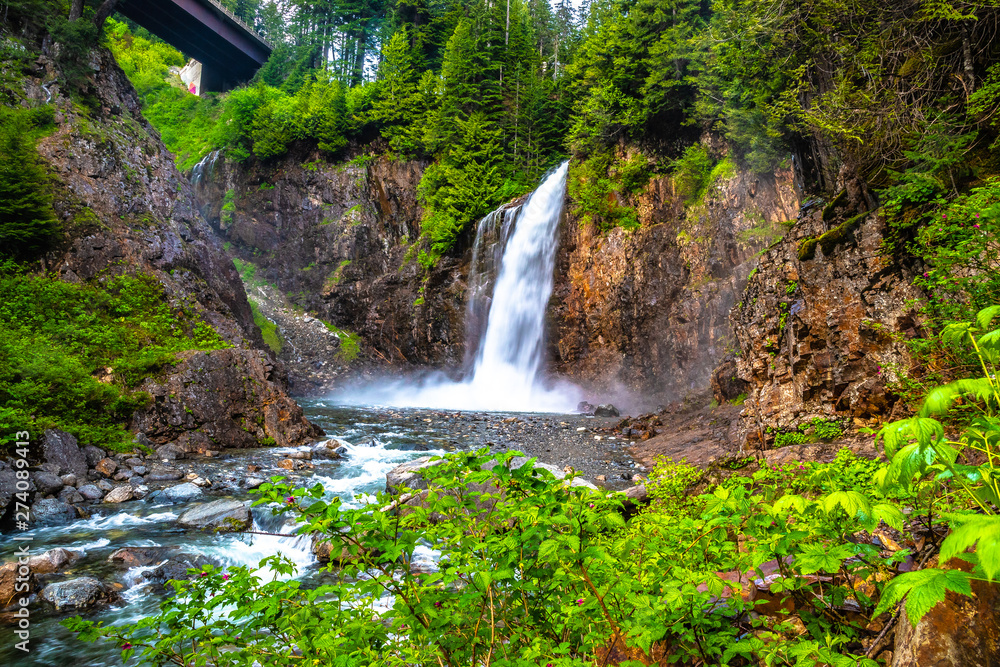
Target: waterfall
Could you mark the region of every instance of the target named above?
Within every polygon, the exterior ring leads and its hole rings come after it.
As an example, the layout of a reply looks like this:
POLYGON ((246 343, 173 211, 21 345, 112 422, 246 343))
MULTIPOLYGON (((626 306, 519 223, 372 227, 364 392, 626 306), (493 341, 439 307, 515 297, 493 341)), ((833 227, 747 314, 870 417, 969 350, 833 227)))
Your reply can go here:
POLYGON ((193 186, 197 187, 205 177, 211 177, 216 162, 221 153, 218 149, 210 152, 197 163, 192 169, 190 180, 193 186))
POLYGON ((418 381, 406 380, 352 388, 349 393, 335 397, 340 402, 357 405, 384 405, 444 409, 540 412, 568 412, 574 409, 582 392, 568 382, 549 382, 545 376, 545 323, 547 306, 553 287, 559 223, 565 195, 568 161, 552 172, 522 205, 504 206, 483 218, 478 224, 469 279, 467 314, 467 373, 461 381, 451 380, 442 373, 435 373, 418 381))

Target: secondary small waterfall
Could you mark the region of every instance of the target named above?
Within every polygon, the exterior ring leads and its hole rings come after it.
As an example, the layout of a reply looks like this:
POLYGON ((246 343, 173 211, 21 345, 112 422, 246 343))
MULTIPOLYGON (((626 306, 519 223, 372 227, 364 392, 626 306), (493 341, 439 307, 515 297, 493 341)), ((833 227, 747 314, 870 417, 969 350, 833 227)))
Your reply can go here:
POLYGON ((574 409, 581 395, 579 388, 565 382, 548 382, 544 373, 546 308, 553 288, 555 256, 558 245, 558 227, 564 201, 568 161, 552 171, 522 205, 501 207, 479 222, 473 250, 467 310, 467 371, 464 380, 454 381, 438 373, 417 381, 398 381, 352 389, 349 394, 336 397, 349 403, 449 409, 548 412, 568 412, 574 409))

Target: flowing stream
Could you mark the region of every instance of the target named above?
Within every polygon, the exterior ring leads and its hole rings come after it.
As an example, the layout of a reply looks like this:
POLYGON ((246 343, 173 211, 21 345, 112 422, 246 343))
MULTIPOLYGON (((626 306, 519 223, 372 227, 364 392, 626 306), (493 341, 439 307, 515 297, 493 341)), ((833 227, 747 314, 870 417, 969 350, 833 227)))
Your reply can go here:
MULTIPOLYGON (((88 507, 92 517, 59 526, 37 528, 19 535, 31 537, 31 556, 58 547, 77 552, 80 557, 64 573, 40 576, 43 584, 85 576, 94 577, 106 583, 124 585, 119 602, 95 612, 78 612, 107 624, 128 624, 155 612, 163 596, 163 588, 146 582, 141 575, 146 568, 120 569, 108 562, 108 556, 121 547, 179 546, 185 554, 206 556, 224 566, 256 566, 262 558, 282 551, 299 567, 297 576, 308 585, 318 584, 326 575, 313 555, 309 538, 290 534, 296 527, 264 508, 254 508, 252 530, 269 533, 290 533, 288 537, 189 530, 177 526, 176 519, 189 507, 221 497, 213 494, 180 504, 160 504, 140 500, 113 505, 99 504, 88 507)), ((406 411, 390 415, 365 409, 332 407, 322 402, 302 401, 308 418, 341 442, 347 451, 340 460, 313 460, 314 469, 290 473, 276 465, 293 450, 277 448, 227 451, 227 458, 176 462, 180 470, 191 468, 218 488, 250 476, 265 478, 280 474, 302 485, 322 484, 330 496, 339 496, 349 505, 357 502, 354 497, 384 490, 386 473, 401 462, 474 445, 471 436, 453 433, 444 422, 406 411), (260 466, 259 472, 247 473, 249 465, 260 466)), ((75 612, 54 613, 48 603, 38 601, 31 606, 31 650, 27 655, 13 648, 14 640, 0 643, 0 665, 50 667, 72 659, 74 667, 103 667, 120 663, 119 654, 111 645, 82 643, 58 623, 75 612)), ((16 560, 14 553, 21 543, 3 539, 0 543, 0 561, 16 560)), ((253 497, 236 489, 230 494, 238 498, 253 497)))
POLYGON ((574 410, 582 395, 581 390, 570 383, 544 377, 546 307, 552 293, 559 224, 564 202, 568 165, 567 161, 550 173, 522 206, 503 206, 486 217, 478 224, 470 273, 467 329, 470 346, 467 357, 471 367, 464 379, 456 381, 439 372, 417 379, 384 381, 350 389, 334 399, 345 404, 483 411, 551 412, 564 413, 574 410))

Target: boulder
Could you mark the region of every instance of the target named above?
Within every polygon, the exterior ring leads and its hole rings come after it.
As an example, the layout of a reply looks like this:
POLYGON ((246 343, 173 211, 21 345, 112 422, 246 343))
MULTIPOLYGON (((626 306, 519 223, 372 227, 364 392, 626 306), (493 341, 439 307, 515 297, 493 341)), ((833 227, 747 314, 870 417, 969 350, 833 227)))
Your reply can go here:
POLYGON ((73 504, 81 503, 85 501, 85 499, 76 488, 66 486, 60 491, 57 497, 62 502, 73 504))
POLYGON ((171 487, 168 487, 155 492, 148 497, 149 502, 179 503, 188 502, 203 495, 201 488, 191 482, 188 482, 171 487))
MULTIPOLYGON (((15 470, 6 463, 0 460, 0 514, 1 516, 7 506, 15 496, 17 492, 17 479, 15 470)), ((32 482, 30 491, 35 491, 33 482, 32 482)))
POLYGON ((154 398, 146 408, 135 411, 131 430, 144 432, 157 446, 178 441, 184 436, 212 443, 210 449, 216 451, 223 447, 257 447, 270 438, 282 448, 310 443, 323 433, 306 420, 300 407, 284 391, 281 371, 264 351, 228 348, 208 352, 192 351, 177 353, 177 363, 167 375, 149 379, 140 387, 154 398))
POLYGON ((125 485, 116 487, 106 494, 103 500, 104 503, 114 504, 128 501, 133 499, 135 494, 135 490, 133 486, 127 484, 125 485))
POLYGON ((87 477, 88 463, 85 454, 80 448, 75 437, 68 433, 57 430, 50 429, 45 431, 42 440, 42 458, 45 463, 58 466, 59 474, 71 473, 81 477, 87 477))
POLYGON ((63 488, 64 484, 60 477, 50 472, 42 471, 34 472, 32 476, 36 489, 43 495, 52 495, 56 494, 63 488))
POLYGON ((79 610, 89 608, 102 601, 109 601, 115 597, 114 593, 98 580, 91 577, 80 577, 71 580, 50 584, 41 591, 40 597, 54 606, 57 611, 68 609, 79 610))
POLYGON ((137 573, 137 580, 162 583, 168 580, 180 580, 189 578, 188 569, 201 569, 206 565, 221 565, 218 561, 202 555, 183 552, 177 545, 168 547, 125 547, 117 550, 109 556, 108 561, 116 566, 127 569, 136 568, 151 568, 137 573))
POLYGON ((178 525, 188 528, 209 528, 223 530, 243 530, 251 524, 250 510, 251 500, 243 501, 232 499, 220 499, 187 510, 177 520, 178 525))
POLYGON ((111 491, 115 487, 109 480, 103 479, 96 482, 96 486, 104 492, 106 493, 111 491))
POLYGON ((592 414, 596 417, 620 417, 620 412, 613 404, 602 404, 595 408, 592 414))
POLYGON ((594 414, 595 406, 586 401, 581 401, 576 408, 576 412, 589 415, 594 414))
POLYGON ((187 452, 180 447, 174 444, 167 444, 156 449, 155 453, 158 458, 165 461, 180 460, 187 457, 187 452))
POLYGON ((105 477, 112 477, 115 473, 119 465, 111 458, 104 458, 97 463, 93 468, 105 477))
POLYGON ((83 451, 87 464, 90 468, 94 468, 98 463, 106 457, 106 453, 101 449, 95 446, 90 445, 83 448, 83 451))
POLYGON ((726 354, 722 361, 712 373, 710 382, 714 398, 720 404, 731 401, 748 392, 749 383, 738 376, 738 371, 736 357, 731 352, 726 354))
POLYGON ((76 520, 79 516, 73 506, 67 503, 57 499, 44 499, 35 502, 31 509, 31 517, 33 522, 37 525, 43 525, 47 526, 58 525, 70 522, 76 520))
POLYGON ((94 501, 101 500, 105 493, 95 485, 91 484, 87 484, 78 488, 77 490, 80 495, 86 500, 94 501))
POLYGON ((146 481, 150 482, 171 481, 180 479, 184 476, 182 472, 176 469, 160 465, 153 465, 146 476, 146 481))
POLYGON ((30 557, 28 561, 28 566, 34 574, 47 574, 55 572, 59 572, 79 558, 77 553, 61 548, 56 548, 37 556, 30 557))
POLYGON ((27 596, 37 589, 37 582, 34 575, 29 569, 19 572, 20 565, 16 562, 8 562, 0 565, 0 609, 15 608, 20 606, 20 597, 27 596), (18 591, 18 584, 22 584, 28 583, 28 591, 18 591))
MULTIPOLYGON (((972 580, 972 596, 964 596, 948 591, 944 601, 931 608, 915 627, 902 614, 897 625, 891 667, 989 667, 1000 664, 1000 642, 996 641, 1000 634, 1000 592, 995 584, 972 580)), ((971 564, 954 558, 948 565, 966 571, 971 571, 971 564)))

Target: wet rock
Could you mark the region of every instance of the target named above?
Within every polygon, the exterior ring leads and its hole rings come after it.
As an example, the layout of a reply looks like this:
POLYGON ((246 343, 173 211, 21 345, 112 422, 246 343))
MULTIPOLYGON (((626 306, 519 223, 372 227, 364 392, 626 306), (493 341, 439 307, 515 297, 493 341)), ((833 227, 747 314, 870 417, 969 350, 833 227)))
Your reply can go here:
POLYGON ((242 530, 249 526, 251 521, 249 509, 251 501, 242 501, 231 499, 221 499, 186 510, 177 520, 179 526, 191 528, 210 528, 222 530, 242 530))
POLYGON ((64 484, 58 476, 52 473, 43 471, 33 473, 32 477, 36 488, 42 495, 56 494, 63 488, 64 484))
POLYGON ((249 477, 244 480, 243 484, 244 488, 249 489, 255 489, 259 487, 267 481, 261 478, 249 477))
POLYGON ((141 476, 147 474, 148 470, 147 466, 141 465, 133 466, 133 474, 141 476))
POLYGON ((71 474, 61 475, 60 480, 64 486, 70 486, 74 487, 77 486, 78 480, 77 475, 71 474))
POLYGON ((400 493, 404 487, 413 490, 424 490, 428 488, 428 483, 421 473, 438 465, 438 462, 431 461, 431 457, 422 457, 399 465, 392 469, 386 476, 386 489, 388 493, 400 493))
POLYGON ((335 450, 342 447, 334 442, 336 446, 332 448, 325 443, 318 444, 311 451, 312 458, 322 460, 337 460, 341 458, 341 455, 335 450))
POLYGON ((104 503, 114 504, 128 501, 133 499, 135 494, 135 489, 130 485, 124 485, 122 486, 116 487, 106 494, 103 500, 104 503))
POLYGON ((28 565, 32 572, 39 574, 47 574, 61 571, 78 559, 79 555, 77 553, 61 548, 57 548, 48 551, 43 554, 29 558, 28 565))
POLYGON ((91 468, 93 468, 102 460, 106 457, 106 453, 101 449, 92 445, 87 445, 83 450, 87 465, 91 468))
POLYGON ((61 431, 50 429, 45 431, 42 440, 42 458, 44 462, 58 467, 61 474, 71 473, 85 478, 88 470, 88 463, 85 454, 81 450, 75 437, 68 433, 61 431))
POLYGON ((311 451, 293 451, 286 454, 286 457, 290 459, 311 460, 312 456, 311 451))
POLYGON ((73 521, 77 519, 79 515, 72 505, 57 499, 44 499, 35 502, 31 509, 31 516, 35 524, 48 526, 64 524, 73 521))
POLYGON ((594 417, 617 417, 621 415, 619 411, 613 404, 602 404, 593 410, 594 417))
POLYGON ((96 470, 105 477, 112 477, 118 468, 118 464, 111 458, 104 458, 95 465, 94 468, 96 470))
POLYGON ((172 481, 180 479, 184 476, 182 472, 176 469, 160 465, 153 465, 146 476, 146 481, 151 482, 172 481))
POLYGON ((90 577, 81 577, 71 580, 50 584, 41 591, 40 597, 54 606, 57 611, 68 609, 80 610, 91 607, 100 602, 109 601, 114 598, 115 594, 97 579, 90 577))
POLYGON ((153 493, 148 496, 148 501, 153 502, 180 503, 189 502, 204 495, 202 489, 189 481, 185 483, 163 489, 153 493))
MULTIPOLYGON (((7 506, 15 496, 18 491, 17 486, 18 479, 15 471, 6 463, 0 460, 0 513, 4 512, 7 506)), ((34 492, 34 484, 32 482, 30 491, 34 492)))
POLYGON ((8 562, 0 565, 0 609, 23 606, 20 602, 20 597, 25 597, 37 589, 37 581, 34 575, 27 566, 22 566, 16 562, 8 562), (26 583, 28 587, 26 591, 19 591, 18 588, 23 588, 26 583))
POLYGON ((135 573, 136 581, 151 581, 161 583, 171 580, 183 580, 191 577, 190 569, 200 570, 206 565, 221 565, 217 560, 202 555, 183 552, 179 546, 168 547, 127 547, 116 550, 109 556, 108 561, 116 566, 127 569, 138 568, 150 568, 135 573))
POLYGON ((101 500, 105 493, 95 485, 89 484, 79 487, 77 490, 82 497, 87 500, 94 501, 101 500))
POLYGON ((144 478, 138 475, 133 475, 127 479, 128 484, 134 487, 142 485, 144 482, 144 478))
POLYGON ((80 494, 78 490, 72 487, 64 487, 59 493, 57 497, 62 502, 73 504, 77 504, 85 501, 85 497, 80 494))
POLYGON ((133 485, 134 487, 134 499, 138 500, 144 498, 148 495, 149 491, 149 487, 143 484, 136 485, 138 486, 133 485))
POLYGON ((294 470, 296 466, 293 460, 287 458, 280 460, 276 463, 276 467, 288 470, 294 470))
POLYGON ((585 414, 592 415, 596 407, 586 401, 582 401, 577 405, 576 412, 581 414, 585 414))
POLYGON ((96 484, 97 487, 106 493, 112 490, 114 486, 109 480, 103 479, 97 481, 96 484))

